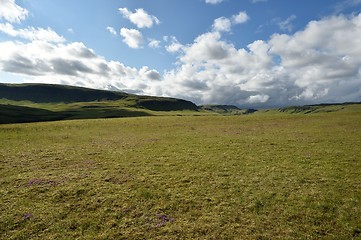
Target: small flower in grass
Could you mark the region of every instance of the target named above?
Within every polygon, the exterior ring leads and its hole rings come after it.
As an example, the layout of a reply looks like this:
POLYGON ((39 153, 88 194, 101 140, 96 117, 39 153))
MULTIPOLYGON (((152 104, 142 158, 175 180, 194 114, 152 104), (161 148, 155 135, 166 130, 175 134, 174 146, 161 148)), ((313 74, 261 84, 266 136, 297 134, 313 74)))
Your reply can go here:
POLYGON ((28 186, 41 185, 46 185, 55 186, 56 184, 57 183, 51 180, 46 180, 38 178, 33 178, 35 179, 30 179, 28 182, 28 186))
POLYGON ((35 178, 36 179, 31 179, 28 181, 28 185, 30 186, 33 185, 37 185, 42 183, 44 181, 41 179, 35 178))
POLYGON ((23 214, 22 218, 25 219, 23 220, 29 219, 34 217, 32 213, 30 212, 23 214))
POLYGON ((157 222, 156 227, 160 227, 164 226, 167 222, 173 222, 174 220, 174 218, 173 218, 168 215, 164 214, 158 214, 156 215, 157 217, 157 222))

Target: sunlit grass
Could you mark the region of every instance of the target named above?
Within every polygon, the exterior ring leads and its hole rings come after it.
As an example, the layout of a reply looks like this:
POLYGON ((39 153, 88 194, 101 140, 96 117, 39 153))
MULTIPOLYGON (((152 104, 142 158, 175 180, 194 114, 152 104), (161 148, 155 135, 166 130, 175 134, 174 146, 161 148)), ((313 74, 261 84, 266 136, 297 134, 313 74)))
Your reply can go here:
POLYGON ((353 106, 336 112, 311 114, 258 113, 251 116, 173 116, 96 120, 80 120, 25 124, 0 125, 0 212, 0 239, 241 239, 361 239, 361 124, 361 107, 353 106))

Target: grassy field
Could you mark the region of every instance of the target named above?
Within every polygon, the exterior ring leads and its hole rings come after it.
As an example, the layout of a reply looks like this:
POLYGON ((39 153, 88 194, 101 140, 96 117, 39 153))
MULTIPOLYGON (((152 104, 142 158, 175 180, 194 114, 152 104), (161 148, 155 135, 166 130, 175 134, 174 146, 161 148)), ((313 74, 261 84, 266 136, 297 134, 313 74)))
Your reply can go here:
POLYGON ((361 239, 361 105, 354 105, 333 111, 308 114, 295 114, 270 112, 262 112, 247 116, 161 116, 115 119, 79 120, 22 124, 0 124, 0 239, 361 239))

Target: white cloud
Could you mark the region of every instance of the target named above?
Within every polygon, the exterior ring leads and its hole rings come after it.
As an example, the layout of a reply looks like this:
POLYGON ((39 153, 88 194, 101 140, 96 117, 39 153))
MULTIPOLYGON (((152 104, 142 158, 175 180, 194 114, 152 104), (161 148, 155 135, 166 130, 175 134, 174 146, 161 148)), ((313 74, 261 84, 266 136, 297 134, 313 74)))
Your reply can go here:
POLYGON ((230 32, 233 24, 234 25, 241 24, 247 22, 249 19, 249 17, 246 12, 242 11, 237 14, 238 15, 233 15, 231 19, 230 18, 222 17, 215 19, 212 27, 213 29, 213 31, 222 32, 230 32))
POLYGON ((148 45, 150 48, 160 48, 160 43, 162 42, 158 41, 160 40, 150 39, 148 45))
POLYGON ((219 61, 226 58, 230 54, 229 50, 231 50, 234 46, 220 40, 221 36, 220 32, 211 32, 202 35, 196 38, 193 44, 188 46, 184 47, 185 54, 180 58, 184 62, 215 61, 219 61))
POLYGON ((267 95, 253 95, 255 96, 251 96, 248 98, 248 102, 252 104, 259 103, 264 103, 268 101, 269 100, 269 96, 267 95))
POLYGON ((95 54, 93 50, 86 47, 83 43, 75 42, 67 44, 57 43, 41 42, 37 41, 29 43, 23 43, 16 41, 8 41, 6 42, 0 42, 0 71, 5 72, 12 73, 23 77, 26 82, 50 83, 82 86, 101 89, 109 89, 130 90, 134 93, 144 94, 150 89, 149 82, 158 82, 162 79, 160 75, 156 70, 145 67, 139 69, 127 67, 121 63, 114 61, 107 61, 101 56, 95 54))
POLYGON ((306 100, 325 99, 322 101, 331 101, 337 98, 348 99, 355 94, 359 94, 361 83, 361 28, 361 14, 349 18, 342 16, 332 17, 317 21, 310 22, 305 30, 298 32, 293 35, 274 35, 269 43, 272 44, 271 53, 281 56, 282 66, 289 72, 289 76, 300 90, 293 98, 306 100))
POLYGON ((9 22, 4 24, 0 24, 0 31, 5 33, 13 37, 18 37, 32 41, 37 41, 58 42, 64 42, 65 38, 61 36, 59 36, 56 32, 49 28, 48 29, 29 27, 25 29, 14 29, 13 24, 12 26, 9 22))
POLYGON ((217 4, 222 2, 225 0, 205 0, 206 3, 211 4, 217 4))
POLYGON ((215 31, 223 32, 227 32, 231 31, 231 27, 232 23, 231 22, 228 18, 222 17, 221 17, 214 20, 213 29, 215 31))
POLYGON ((4 19, 12 23, 19 23, 27 18, 28 14, 28 11, 25 9, 16 4, 15 0, 0 0, 0 19, 4 19))
POLYGON ((150 28, 155 24, 160 24, 160 22, 158 18, 154 16, 150 15, 143 9, 136 9, 134 13, 130 11, 126 8, 119 8, 119 12, 123 15, 124 18, 128 19, 139 28, 150 28))
POLYGON ((116 36, 117 34, 116 30, 112 27, 109 26, 105 29, 111 33, 111 34, 116 36))
POLYGON ((251 0, 252 3, 265 2, 269 1, 267 0, 251 0))
POLYGON ((120 35, 124 38, 123 41, 125 43, 131 48, 137 49, 142 47, 144 40, 142 33, 135 29, 133 29, 121 28, 120 33, 120 35))
POLYGON ((292 21, 293 21, 297 18, 296 17, 295 15, 292 15, 285 20, 277 23, 277 24, 280 28, 281 30, 291 32, 293 30, 293 26, 292 21))
POLYGON ((255 41, 246 48, 238 49, 223 40, 220 32, 205 33, 196 38, 192 44, 183 47, 184 51, 179 58, 178 68, 171 70, 164 75, 165 80, 162 86, 162 94, 189 99, 199 103, 212 103, 235 104, 246 106, 272 106, 294 104, 304 104, 324 102, 360 101, 361 92, 361 14, 352 17, 338 16, 310 22, 305 29, 292 35, 282 34, 272 35, 269 41, 255 41))
POLYGON ((339 13, 345 10, 346 9, 358 6, 359 5, 361 5, 361 0, 345 0, 341 1, 335 5, 335 10, 338 14, 339 13))
POLYGON ((170 53, 174 53, 179 52, 182 48, 184 46, 179 43, 172 43, 171 45, 167 46, 166 47, 166 51, 170 53))
POLYGON ((149 67, 142 67, 139 71, 139 73, 142 78, 143 79, 153 81, 160 81, 161 79, 161 77, 157 70, 151 69, 147 68, 149 67))
POLYGON ((183 47, 184 46, 180 43, 179 42, 175 36, 170 36, 172 37, 166 36, 164 36, 164 41, 168 42, 170 39, 171 43, 171 44, 167 46, 166 47, 166 51, 170 53, 176 53, 181 51, 183 47))
POLYGON ((241 11, 239 14, 235 15, 232 17, 234 25, 235 24, 241 24, 246 22, 250 19, 246 12, 245 11, 241 11))

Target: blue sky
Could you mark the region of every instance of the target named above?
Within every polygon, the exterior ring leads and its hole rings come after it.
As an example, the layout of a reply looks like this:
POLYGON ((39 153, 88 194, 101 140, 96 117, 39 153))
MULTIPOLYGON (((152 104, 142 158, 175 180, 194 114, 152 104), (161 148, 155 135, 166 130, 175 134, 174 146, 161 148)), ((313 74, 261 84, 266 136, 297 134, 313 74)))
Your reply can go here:
POLYGON ((193 101, 198 104, 231 104, 240 106, 265 107, 330 102, 361 101, 361 41, 361 0, 289 1, 283 0, 111 0, 104 1, 96 0, 79 1, 68 0, 0 0, 0 82, 38 82, 74 85, 95 88, 117 90, 140 94, 177 97, 193 101))

